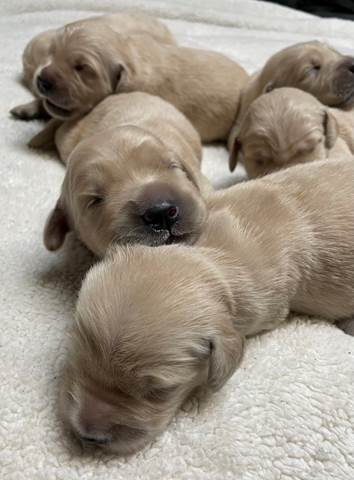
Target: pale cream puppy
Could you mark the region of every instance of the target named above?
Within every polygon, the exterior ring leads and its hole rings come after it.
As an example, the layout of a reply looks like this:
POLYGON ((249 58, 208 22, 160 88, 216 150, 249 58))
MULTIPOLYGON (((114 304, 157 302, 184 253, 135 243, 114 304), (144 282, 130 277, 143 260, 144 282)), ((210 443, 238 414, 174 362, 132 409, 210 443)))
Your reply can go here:
POLYGON ((112 242, 157 245, 167 243, 190 242, 198 232, 207 214, 203 196, 211 187, 200 171, 201 151, 200 137, 187 118, 170 104, 158 97, 138 92, 107 97, 87 115, 80 120, 67 121, 54 132, 56 145, 60 155, 67 167, 59 198, 47 221, 44 234, 45 245, 50 250, 56 250, 61 247, 69 230, 75 231, 84 244, 97 255, 102 256, 112 242))
POLYGON ((325 158, 336 158, 338 154, 346 154, 352 156, 354 152, 354 111, 345 111, 328 107, 319 102, 314 96, 298 89, 284 87, 264 94, 252 102, 242 121, 238 135, 235 139, 229 158, 230 171, 234 170, 238 161, 243 164, 249 177, 254 178, 300 163, 304 163, 325 158))
POLYGON ((112 249, 105 259, 88 273, 79 296, 61 403, 63 415, 69 427, 79 439, 119 454, 126 454, 138 450, 163 431, 185 399, 199 388, 220 389, 237 368, 242 358, 244 338, 276 327, 285 322, 290 311, 319 316, 331 322, 354 315, 354 165, 352 161, 339 160, 330 162, 324 161, 302 165, 214 193, 208 203, 210 214, 199 240, 192 246, 177 245, 154 248, 139 246, 112 249))
POLYGON ((123 35, 102 24, 94 24, 94 29, 86 24, 82 27, 67 26, 61 35, 56 35, 49 52, 49 59, 43 68, 38 68, 33 81, 34 89, 43 101, 43 105, 51 116, 64 120, 72 119, 90 111, 97 103, 110 94, 137 91, 158 95, 172 104, 187 116, 199 133, 203 141, 226 140, 235 118, 238 107, 240 91, 248 77, 244 69, 235 62, 219 53, 203 50, 179 47, 175 45, 159 42, 149 35, 123 35))
POLYGON ((95 87, 94 82, 100 87, 100 80, 92 78, 96 72, 99 76, 99 65, 94 57, 96 53, 89 42, 94 42, 96 36, 101 48, 104 48, 105 40, 108 42, 112 32, 122 35, 143 34, 148 35, 159 42, 175 44, 175 40, 167 27, 157 19, 142 13, 118 13, 118 14, 95 16, 70 23, 63 27, 46 31, 35 36, 27 45, 22 56, 23 70, 23 79, 28 88, 39 98, 27 104, 17 106, 10 111, 15 117, 26 120, 45 116, 47 109, 50 115, 55 117, 55 106, 44 108, 42 100, 47 98, 41 90, 46 86, 45 80, 39 85, 38 79, 44 69, 52 64, 54 58, 60 60, 63 55, 67 64, 67 70, 63 70, 58 78, 58 82, 75 82, 75 86, 71 88, 70 94, 74 93, 75 89, 79 88, 88 90, 95 87), (64 51, 70 45, 70 51, 64 51))
POLYGON ((328 106, 348 110, 354 106, 354 57, 343 55, 327 44, 317 41, 310 41, 290 46, 278 52, 271 57, 260 71, 255 73, 242 91, 241 103, 237 118, 229 139, 229 147, 231 148, 238 134, 240 124, 251 103, 262 94, 273 89, 283 87, 291 87, 298 88, 314 95, 319 101, 328 106))

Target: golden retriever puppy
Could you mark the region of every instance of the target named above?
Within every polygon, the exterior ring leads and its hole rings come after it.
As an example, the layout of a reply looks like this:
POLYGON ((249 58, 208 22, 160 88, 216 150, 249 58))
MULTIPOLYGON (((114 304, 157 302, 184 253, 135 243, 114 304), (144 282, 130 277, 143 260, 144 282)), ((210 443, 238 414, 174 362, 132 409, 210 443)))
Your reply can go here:
MULTIPOLYGON (((61 28, 48 30, 35 36, 28 44, 25 49, 22 57, 24 82, 31 91, 39 98, 27 104, 17 106, 10 111, 15 117, 25 120, 42 117, 48 112, 50 116, 65 116, 66 112, 60 112, 60 103, 51 105, 50 100, 44 93, 50 88, 50 72, 46 75, 41 74, 44 69, 53 63, 60 62, 63 68, 58 74, 58 82, 75 82, 68 95, 75 95, 75 89, 90 90, 100 86, 100 66, 91 42, 97 41, 102 49, 112 32, 123 35, 140 34, 148 35, 159 42, 175 44, 175 40, 166 26, 158 20, 143 13, 119 13, 110 15, 95 16, 73 22, 61 28), (42 99, 47 103, 44 110, 42 99), (65 51, 67 47, 71 50, 65 51)), ((105 48, 109 49, 107 43, 105 48)))
POLYGON ((254 74, 242 92, 241 103, 237 119, 230 136, 231 146, 238 134, 240 124, 251 103, 263 93, 282 87, 294 87, 305 91, 313 95, 322 103, 328 106, 348 110, 354 106, 354 57, 343 55, 328 45, 317 40, 293 45, 282 50, 271 57, 260 71, 254 74))
POLYGON ((242 162, 250 178, 262 176, 268 173, 300 163, 327 158, 336 158, 338 154, 347 154, 351 156, 354 154, 354 112, 348 112, 324 106, 313 96, 299 89, 283 87, 264 94, 252 102, 241 123, 238 136, 234 139, 234 143, 230 152, 229 162, 230 170, 233 171, 238 161, 242 162))
POLYGON ((78 121, 65 122, 55 133, 57 147, 67 167, 59 199, 46 224, 44 235, 45 246, 50 250, 56 250, 62 245, 68 232, 73 229, 85 245, 97 255, 102 256, 112 242, 156 245, 191 241, 203 223, 206 213, 203 195, 211 187, 200 171, 201 149, 200 137, 185 116, 171 105, 160 98, 139 92, 107 97, 87 115, 78 121))
POLYGON ((290 310, 322 317, 331 322, 354 315, 354 167, 352 161, 339 160, 330 162, 325 161, 302 165, 227 189, 216 192, 209 201, 210 216, 200 237, 193 246, 163 246, 156 249, 144 246, 116 247, 88 273, 79 296, 71 352, 69 356, 61 403, 63 415, 69 427, 82 442, 96 445, 119 454, 127 454, 140 449, 164 429, 184 400, 199 388, 220 389, 237 368, 242 357, 244 338, 273 328, 286 321, 290 310))
POLYGON ((64 120, 72 119, 88 112, 105 97, 113 93, 140 91, 159 96, 171 103, 186 115, 200 134, 203 141, 226 140, 230 131, 237 111, 240 91, 248 76, 241 66, 219 53, 203 50, 179 47, 175 45, 159 42, 150 36, 137 34, 125 36, 102 24, 95 24, 95 28, 67 27, 61 35, 57 35, 52 43, 48 62, 36 71, 33 82, 35 90, 43 102, 45 108, 51 116, 64 120))

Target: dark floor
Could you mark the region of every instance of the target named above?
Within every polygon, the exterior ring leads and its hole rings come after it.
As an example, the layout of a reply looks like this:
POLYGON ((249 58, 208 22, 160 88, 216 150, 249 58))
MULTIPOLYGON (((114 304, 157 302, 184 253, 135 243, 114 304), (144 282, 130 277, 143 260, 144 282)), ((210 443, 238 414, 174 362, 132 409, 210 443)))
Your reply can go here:
MULTIPOLYGON (((272 0, 271 4, 272 3, 276 3, 296 9, 300 10, 320 16, 325 17, 333 17, 342 18, 350 20, 354 20, 354 0, 282 0, 272 0)), ((269 1, 271 0, 264 0, 269 1)))

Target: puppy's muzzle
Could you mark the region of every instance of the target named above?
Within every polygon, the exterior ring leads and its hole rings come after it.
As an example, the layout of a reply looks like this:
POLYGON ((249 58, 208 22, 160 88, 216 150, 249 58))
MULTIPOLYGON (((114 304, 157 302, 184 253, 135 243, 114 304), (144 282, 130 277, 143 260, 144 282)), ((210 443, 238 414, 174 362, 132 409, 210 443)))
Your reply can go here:
POLYGON ((171 203, 167 201, 162 201, 157 203, 153 206, 147 209, 142 216, 145 223, 150 226, 153 230, 157 231, 166 230, 170 231, 172 226, 176 223, 179 217, 179 210, 178 206, 171 203))

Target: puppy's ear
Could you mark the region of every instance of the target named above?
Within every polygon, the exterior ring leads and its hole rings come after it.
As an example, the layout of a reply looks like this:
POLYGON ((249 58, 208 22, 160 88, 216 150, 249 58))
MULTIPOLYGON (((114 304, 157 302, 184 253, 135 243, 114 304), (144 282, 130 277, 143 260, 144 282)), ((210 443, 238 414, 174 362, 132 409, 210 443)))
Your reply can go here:
POLYGON ((325 146, 328 150, 329 149, 333 148, 338 136, 338 127, 337 122, 334 116, 330 113, 328 109, 325 109, 324 114, 323 120, 323 124, 325 139, 325 146))
POLYGON ((64 242, 66 236, 70 229, 66 213, 64 207, 60 204, 60 198, 54 209, 50 214, 46 222, 44 230, 44 236, 43 236, 45 247, 50 251, 54 251, 60 248, 64 242))
POLYGON ((210 346, 209 369, 207 384, 211 390, 216 391, 220 389, 231 376, 240 363, 243 353, 244 338, 231 324, 232 320, 228 319, 228 325, 223 327, 223 329, 216 334, 210 340, 210 346))
POLYGON ((239 155, 241 151, 242 146, 240 141, 238 137, 238 134, 240 130, 238 126, 236 125, 235 125, 232 130, 230 134, 228 142, 229 154, 229 168, 232 173, 235 169, 239 160, 239 155))
POLYGON ((110 77, 112 92, 118 92, 120 87, 122 86, 127 75, 127 67, 121 62, 111 64, 110 75, 110 77))

